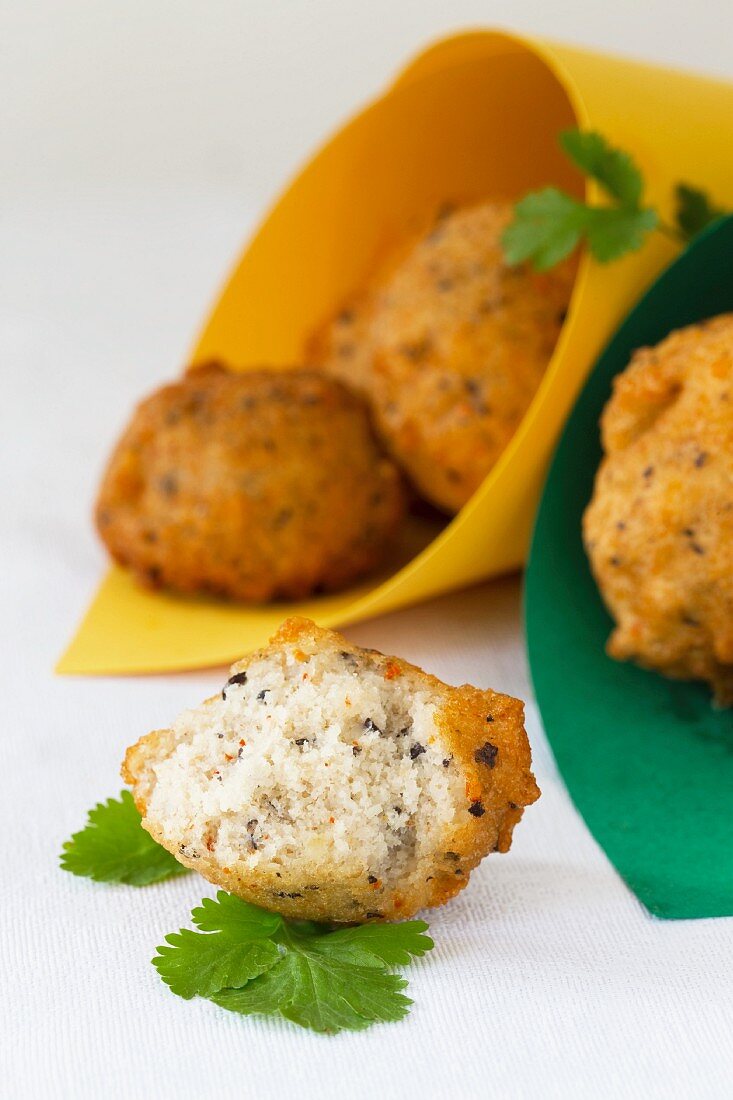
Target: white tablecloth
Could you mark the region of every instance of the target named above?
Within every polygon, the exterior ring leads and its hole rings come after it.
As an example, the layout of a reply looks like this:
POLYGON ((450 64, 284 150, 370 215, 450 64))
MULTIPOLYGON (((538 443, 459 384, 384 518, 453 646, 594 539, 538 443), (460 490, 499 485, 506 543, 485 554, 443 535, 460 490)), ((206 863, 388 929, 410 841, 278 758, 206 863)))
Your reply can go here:
MULTIPOLYGON (((240 185, 223 169, 215 187, 148 174, 141 184, 107 175, 76 174, 73 126, 66 173, 13 187, 0 206, 1 513, 2 677, 3 722, 0 785, 5 849, 0 930, 0 1095, 16 1098, 266 1098, 583 1097, 713 1098, 730 1096, 733 1084, 733 920, 663 923, 650 918, 615 874, 572 806, 557 773, 531 700, 521 636, 518 581, 508 579, 349 630, 354 641, 408 657, 448 681, 490 685, 528 699, 528 722, 542 798, 525 816, 510 854, 485 860, 462 896, 430 917, 436 950, 408 970, 414 1006, 407 1021, 329 1039, 281 1023, 239 1018, 202 1001, 184 1002, 169 993, 148 961, 166 933, 177 929, 208 887, 193 876, 144 889, 98 885, 58 870, 59 848, 94 802, 120 790, 119 764, 125 745, 217 688, 224 671, 130 679, 58 679, 50 670, 103 570, 104 558, 90 528, 90 502, 106 451, 138 395, 178 369, 202 310, 266 191, 244 202, 240 185)), ((53 51, 48 37, 49 70, 37 116, 39 140, 55 132, 53 51)), ((90 91, 106 87, 99 69, 90 91)), ((19 42, 18 73, 27 63, 19 42)))

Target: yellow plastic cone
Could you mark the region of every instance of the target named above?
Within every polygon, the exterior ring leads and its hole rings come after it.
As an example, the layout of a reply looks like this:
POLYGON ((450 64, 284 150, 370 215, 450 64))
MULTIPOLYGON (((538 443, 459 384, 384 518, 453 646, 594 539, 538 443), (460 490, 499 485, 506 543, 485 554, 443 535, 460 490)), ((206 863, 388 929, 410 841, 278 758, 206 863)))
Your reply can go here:
MULTIPOLYGON (((583 184, 557 148, 558 131, 576 125, 597 129, 636 158, 645 176, 648 199, 669 216, 675 182, 689 181, 706 188, 721 205, 733 206, 733 84, 568 47, 490 31, 476 31, 441 40, 414 60, 385 94, 344 127, 312 160, 281 197, 246 250, 192 352, 192 362, 218 357, 237 367, 298 362, 305 337, 360 284, 381 252, 445 201, 469 201, 490 196, 512 198, 550 183, 583 194, 583 184)), ((658 233, 639 252, 608 266, 582 261, 567 322, 540 389, 510 445, 475 496, 443 530, 408 532, 422 547, 401 569, 346 592, 302 603, 253 608, 144 592, 121 569, 110 570, 57 670, 63 673, 122 673, 174 670, 226 663, 263 642, 286 615, 298 611, 326 625, 344 624, 401 607, 522 565, 548 457, 578 389, 602 346, 646 285, 675 254, 675 246, 658 233)))

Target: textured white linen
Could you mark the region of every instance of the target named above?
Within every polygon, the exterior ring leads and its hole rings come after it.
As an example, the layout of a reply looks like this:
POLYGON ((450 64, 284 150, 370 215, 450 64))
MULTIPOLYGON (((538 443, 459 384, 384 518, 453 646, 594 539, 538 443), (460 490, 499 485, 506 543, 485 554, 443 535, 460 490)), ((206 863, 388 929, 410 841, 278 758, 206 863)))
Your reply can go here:
MULTIPOLYGON (((56 176, 24 186, 20 172, 0 206, 0 482, 2 494, 0 554, 2 721, 0 783, 4 842, 0 939, 0 1094, 4 1097, 282 1100, 286 1098, 579 1097, 717 1098, 731 1096, 733 1073, 733 920, 662 923, 649 917, 615 874, 573 808, 556 771, 531 702, 527 719, 543 798, 527 812, 510 855, 487 859, 460 898, 430 918, 437 949, 407 971, 415 1006, 406 1022, 333 1038, 317 1037, 282 1023, 241 1019, 203 1001, 185 1002, 168 993, 148 961, 165 933, 176 930, 208 887, 194 876, 141 890, 92 884, 58 870, 58 849, 95 801, 120 790, 119 761, 126 744, 219 687, 224 672, 127 679, 59 679, 50 670, 104 568, 88 517, 102 458, 136 398, 179 367, 199 317, 271 183, 246 200, 225 165, 216 180, 168 178, 150 151, 139 188, 104 172, 92 179, 73 139, 62 152, 63 134, 55 143, 56 176)), ((530 696, 521 638, 518 581, 509 579, 348 630, 354 641, 404 655, 450 682, 468 681, 530 696)), ((41 144, 66 116, 66 100, 54 113, 54 53, 51 32, 43 42, 49 81, 25 110, 41 144)), ((87 95, 101 120, 118 93, 97 69, 87 95)), ((399 45, 400 54, 426 36, 427 28, 399 45)), ((373 85, 389 69, 380 53, 373 85)), ((168 17, 174 22, 188 5, 172 5, 168 17)), ((69 88, 73 67, 57 60, 69 88)))

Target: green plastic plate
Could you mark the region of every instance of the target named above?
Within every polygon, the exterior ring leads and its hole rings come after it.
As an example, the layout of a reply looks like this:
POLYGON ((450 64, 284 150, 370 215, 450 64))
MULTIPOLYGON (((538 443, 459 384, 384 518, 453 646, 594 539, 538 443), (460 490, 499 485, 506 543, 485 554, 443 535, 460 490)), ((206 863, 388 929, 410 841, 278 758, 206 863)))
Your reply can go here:
POLYGON ((675 919, 733 915, 733 710, 715 710, 704 685, 676 682, 608 658, 603 650, 612 625, 591 575, 581 540, 581 516, 590 497, 601 454, 598 423, 615 375, 625 368, 635 348, 656 343, 672 330, 724 311, 733 311, 733 216, 713 224, 662 274, 623 323, 599 359, 569 419, 552 463, 535 526, 525 584, 525 610, 528 652, 534 686, 545 729, 570 795, 599 844, 638 898, 656 916, 675 919))

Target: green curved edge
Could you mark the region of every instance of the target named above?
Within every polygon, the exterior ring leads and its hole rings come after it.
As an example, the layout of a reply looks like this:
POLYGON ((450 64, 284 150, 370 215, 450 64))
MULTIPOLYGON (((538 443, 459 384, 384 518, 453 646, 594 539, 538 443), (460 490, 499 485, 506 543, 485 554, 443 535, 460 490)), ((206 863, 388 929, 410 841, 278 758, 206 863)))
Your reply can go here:
POLYGON ((570 795, 598 843, 635 894, 654 915, 670 919, 733 916, 733 710, 715 711, 705 686, 669 681, 656 674, 610 660, 603 649, 612 625, 589 570, 581 540, 581 516, 590 496, 601 453, 597 423, 615 375, 625 367, 634 348, 655 343, 674 329, 733 308, 733 216, 712 224, 649 289, 602 353, 570 417, 554 457, 535 525, 525 583, 525 622, 531 675, 545 729, 570 795))

